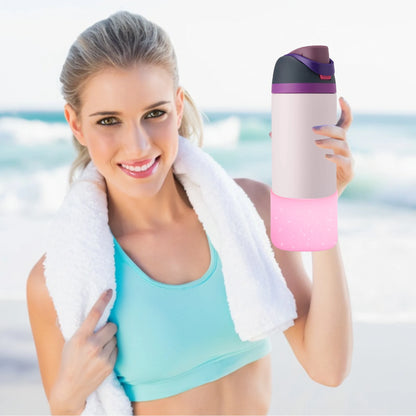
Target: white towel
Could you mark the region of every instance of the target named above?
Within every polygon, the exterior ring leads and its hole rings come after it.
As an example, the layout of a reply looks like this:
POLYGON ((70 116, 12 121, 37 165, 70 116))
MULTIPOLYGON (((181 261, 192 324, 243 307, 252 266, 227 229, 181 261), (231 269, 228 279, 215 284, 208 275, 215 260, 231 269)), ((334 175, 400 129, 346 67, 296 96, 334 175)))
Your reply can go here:
MULTIPOLYGON (((297 315, 294 297, 288 288, 277 263, 263 222, 252 202, 245 193, 215 160, 199 147, 179 135, 179 148, 173 167, 174 174, 182 184, 199 219, 221 259, 227 298, 235 329, 242 341, 255 341, 266 337, 275 331, 283 331, 292 325, 297 315)), ((46 258, 44 263, 46 284, 55 306, 61 331, 65 340, 69 339, 79 327, 98 298, 106 289, 113 288, 114 295, 95 329, 100 329, 107 321, 117 293, 116 289, 113 240, 108 223, 107 199, 105 181, 91 161, 71 187, 61 207, 53 219, 47 239, 46 258)), ((83 414, 132 414, 131 404, 114 372, 89 396, 83 414)))

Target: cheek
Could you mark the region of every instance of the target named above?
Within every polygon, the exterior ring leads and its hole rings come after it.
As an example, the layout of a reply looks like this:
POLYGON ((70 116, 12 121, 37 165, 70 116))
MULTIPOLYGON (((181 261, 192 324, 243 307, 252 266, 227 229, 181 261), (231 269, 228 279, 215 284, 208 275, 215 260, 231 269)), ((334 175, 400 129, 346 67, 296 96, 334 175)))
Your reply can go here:
POLYGON ((169 135, 171 136, 177 133, 177 118, 175 114, 171 112, 166 119, 161 122, 159 122, 149 123, 148 128, 152 129, 151 130, 151 133, 158 135, 169 135))
POLYGON ((108 155, 113 150, 112 147, 114 142, 113 135, 103 132, 104 133, 94 131, 90 131, 87 137, 87 145, 90 155, 94 162, 97 161, 99 164, 99 158, 108 155))
POLYGON ((178 149, 178 136, 177 121, 176 116, 172 115, 161 123, 156 123, 151 126, 151 131, 149 131, 149 135, 153 137, 156 145, 164 148, 170 152, 175 152, 175 157, 178 149))
POLYGON ((158 126, 153 126, 154 129, 152 133, 153 141, 154 145, 165 153, 165 160, 169 160, 171 162, 175 160, 178 150, 178 133, 175 122, 171 120, 166 120, 166 122, 158 124, 158 126))
POLYGON ((171 161, 174 162, 176 158, 178 151, 178 146, 179 144, 177 132, 174 136, 171 136, 167 142, 166 146, 169 148, 170 158, 171 156, 171 161))

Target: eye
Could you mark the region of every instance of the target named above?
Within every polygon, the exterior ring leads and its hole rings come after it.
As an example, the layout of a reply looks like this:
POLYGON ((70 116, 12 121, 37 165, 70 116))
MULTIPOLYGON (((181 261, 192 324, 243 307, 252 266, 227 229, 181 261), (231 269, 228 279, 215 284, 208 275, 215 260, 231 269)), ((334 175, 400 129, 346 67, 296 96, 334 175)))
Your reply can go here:
POLYGON ((102 119, 97 122, 97 124, 105 126, 109 126, 119 124, 119 122, 117 118, 115 117, 107 117, 103 119, 102 119))
POLYGON ((165 114, 165 111, 159 110, 155 109, 157 110, 153 110, 146 115, 145 118, 155 118, 160 117, 165 114))

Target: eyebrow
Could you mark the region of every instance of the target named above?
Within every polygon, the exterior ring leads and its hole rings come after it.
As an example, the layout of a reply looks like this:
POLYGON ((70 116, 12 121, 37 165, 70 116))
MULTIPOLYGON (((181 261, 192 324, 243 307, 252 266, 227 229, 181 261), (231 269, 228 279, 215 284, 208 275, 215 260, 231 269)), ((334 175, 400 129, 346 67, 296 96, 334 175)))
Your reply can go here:
MULTIPOLYGON (((100 111, 91 114, 88 116, 97 116, 97 115, 101 116, 116 115, 120 115, 121 113, 117 111, 100 111)), ((171 102, 172 101, 159 101, 145 108, 144 109, 144 110, 148 110, 171 102)))

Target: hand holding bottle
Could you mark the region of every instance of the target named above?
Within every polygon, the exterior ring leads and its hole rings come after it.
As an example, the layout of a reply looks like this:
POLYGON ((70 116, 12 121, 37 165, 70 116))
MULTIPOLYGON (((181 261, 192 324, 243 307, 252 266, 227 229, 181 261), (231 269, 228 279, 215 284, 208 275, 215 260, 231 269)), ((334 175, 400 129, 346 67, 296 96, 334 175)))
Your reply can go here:
POLYGON ((316 145, 322 148, 333 150, 333 154, 326 154, 325 157, 336 164, 336 171, 338 198, 345 189, 348 184, 354 178, 354 166, 355 162, 352 156, 347 140, 346 133, 351 124, 353 119, 350 106, 343 97, 339 98, 339 102, 341 109, 341 115, 336 125, 314 126, 314 132, 326 137, 315 141, 316 145))

